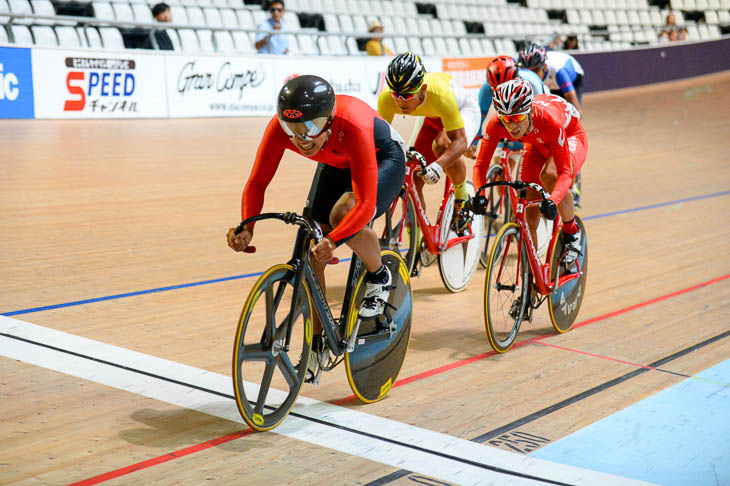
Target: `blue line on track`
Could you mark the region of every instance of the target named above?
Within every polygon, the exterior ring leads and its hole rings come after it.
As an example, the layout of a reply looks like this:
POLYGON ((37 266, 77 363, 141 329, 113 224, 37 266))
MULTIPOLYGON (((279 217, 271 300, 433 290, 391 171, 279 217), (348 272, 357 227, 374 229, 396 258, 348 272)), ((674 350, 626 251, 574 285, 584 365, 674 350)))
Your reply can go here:
MULTIPOLYGON (((199 286, 228 281, 260 276, 263 272, 255 272, 246 274, 177 285, 107 296, 52 305, 32 308, 8 312, 0 314, 7 317, 61 308, 75 306, 104 301, 125 298, 142 295, 199 286)), ((588 220, 597 219, 629 213, 641 211, 717 197, 725 196, 730 194, 730 190, 719 192, 661 203, 654 204, 586 217, 582 220, 588 220)), ((349 258, 339 260, 342 262, 348 261, 349 258)))
POLYGON ((730 190, 715 193, 687 198, 661 203, 634 208, 596 215, 582 218, 584 221, 588 220, 597 219, 629 213, 647 210, 689 202, 722 196, 730 194, 730 190))

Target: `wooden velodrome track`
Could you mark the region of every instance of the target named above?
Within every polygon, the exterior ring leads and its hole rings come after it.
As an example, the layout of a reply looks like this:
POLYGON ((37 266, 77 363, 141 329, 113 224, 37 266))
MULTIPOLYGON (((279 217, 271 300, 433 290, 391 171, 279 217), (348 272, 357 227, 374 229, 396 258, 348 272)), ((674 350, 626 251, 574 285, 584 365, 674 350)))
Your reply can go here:
MULTIPOLYGON (((446 292, 434 265, 413 281, 414 311, 412 339, 399 382, 382 402, 364 406, 353 400, 342 366, 323 376, 320 386, 305 385, 294 413, 273 433, 250 433, 236 413, 229 380, 232 345, 238 314, 257 273, 290 257, 293 230, 272 222, 257 226, 255 255, 234 254, 225 244, 226 229, 238 222, 240 198, 265 121, 261 119, 90 121, 0 121, 2 151, 0 205, 0 273, 0 484, 90 484, 105 480, 110 484, 442 484, 476 482, 456 469, 482 468, 484 484, 619 484, 588 477, 577 480, 519 466, 519 455, 558 440, 726 360, 730 355, 730 115, 730 72, 690 80, 584 96, 584 121, 589 137, 589 156, 583 175, 583 208, 590 248, 588 286, 575 330, 554 336, 545 306, 521 330, 518 347, 499 357, 490 352, 482 315, 483 270, 478 270, 468 289, 459 295, 446 292), (470 441, 480 451, 511 451, 518 464, 501 476, 489 455, 479 460, 455 450, 437 452, 451 437, 470 441), (386 440, 394 433, 411 445, 415 458, 400 459, 400 446, 386 440), (221 390, 217 395, 199 390, 211 386, 221 390), (443 474, 432 473, 443 459, 443 474), (519 443, 518 437, 542 438, 519 443)), ((301 210, 315 164, 288 153, 268 192, 264 210, 301 210)), ((327 270, 331 301, 341 298, 347 266, 343 263, 327 270)), ((398 119, 395 126, 405 132, 409 121, 398 119)), ((717 484, 730 484, 730 477, 720 477, 717 484)))

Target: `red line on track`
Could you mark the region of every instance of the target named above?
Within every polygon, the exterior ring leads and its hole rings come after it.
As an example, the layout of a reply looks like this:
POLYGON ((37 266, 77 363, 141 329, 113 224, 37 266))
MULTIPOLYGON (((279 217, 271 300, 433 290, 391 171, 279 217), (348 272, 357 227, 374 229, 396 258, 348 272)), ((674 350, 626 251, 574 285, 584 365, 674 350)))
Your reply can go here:
POLYGON ((116 478, 140 470, 159 464, 195 453, 221 444, 229 442, 253 433, 253 428, 240 431, 220 437, 183 449, 160 456, 128 466, 112 471, 78 482, 70 484, 69 486, 88 486, 93 485, 116 478))
MULTIPOLYGON (((196 445, 106 473, 72 484, 67 486, 86 486, 93 485, 197 452, 252 434, 254 429, 247 429, 196 445)), ((662 296, 574 324, 573 329, 586 326, 619 315, 708 286, 730 278, 730 273, 723 276, 662 296)), ((393 388, 401 386, 461 367, 486 358, 495 355, 494 351, 480 354, 399 380, 394 384, 393 388)), ((538 342, 556 335, 551 333, 538 336, 514 343, 513 348, 517 348, 536 342, 540 344, 601 358, 649 369, 657 369, 648 366, 606 357, 555 345, 538 342)), ((352 395, 329 403, 336 405, 342 405, 357 399, 352 395)))
POLYGON ((602 359, 630 365, 636 367, 643 368, 651 370, 657 370, 657 368, 650 366, 631 362, 609 357, 575 349, 556 345, 540 341, 538 344, 559 349, 602 359))

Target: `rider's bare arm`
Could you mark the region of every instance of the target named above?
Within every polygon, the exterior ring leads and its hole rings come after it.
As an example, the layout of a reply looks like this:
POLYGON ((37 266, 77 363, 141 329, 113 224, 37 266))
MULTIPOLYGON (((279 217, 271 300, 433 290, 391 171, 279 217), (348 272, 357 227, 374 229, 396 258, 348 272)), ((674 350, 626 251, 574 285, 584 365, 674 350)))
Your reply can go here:
POLYGON ((457 162, 467 149, 466 133, 463 127, 446 132, 450 142, 445 149, 445 151, 440 155, 436 161, 441 167, 445 169, 457 162))

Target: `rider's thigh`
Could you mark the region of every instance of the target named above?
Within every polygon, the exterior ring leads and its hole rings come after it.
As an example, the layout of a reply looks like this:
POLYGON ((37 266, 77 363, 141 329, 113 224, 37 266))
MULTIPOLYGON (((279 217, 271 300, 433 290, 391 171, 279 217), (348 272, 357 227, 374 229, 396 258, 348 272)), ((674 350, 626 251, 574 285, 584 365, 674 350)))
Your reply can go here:
POLYGON ((526 144, 523 154, 522 164, 521 165, 519 178, 523 181, 533 183, 542 184, 540 176, 546 161, 544 157, 530 146, 526 144))
POLYGON ((423 155, 427 162, 430 163, 436 160, 437 156, 433 151, 433 143, 439 132, 443 131, 443 127, 439 119, 435 119, 426 118, 418 134, 414 144, 414 149, 423 155))
POLYGON ((436 136, 433 141, 432 148, 433 151, 437 156, 441 156, 449 146, 451 142, 445 130, 441 130, 436 136))
POLYGON ((567 141, 572 163, 573 163, 573 176, 575 177, 582 168, 587 158, 587 138, 585 133, 569 137, 568 137, 567 141))
POLYGON ((344 192, 336 202, 331 210, 329 219, 332 227, 336 227, 350 210, 355 206, 356 202, 355 195, 351 192, 344 192))
POLYGON ((557 180, 558 175, 556 165, 552 157, 544 164, 544 165, 541 171, 540 176, 541 185, 549 192, 552 191, 557 180))

